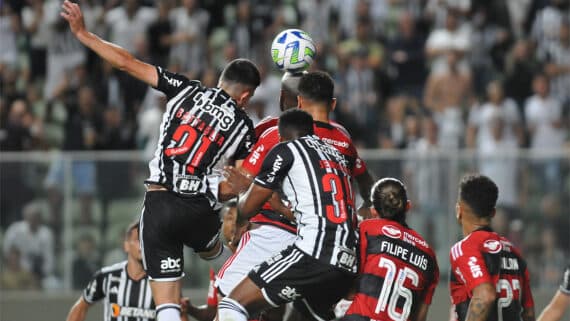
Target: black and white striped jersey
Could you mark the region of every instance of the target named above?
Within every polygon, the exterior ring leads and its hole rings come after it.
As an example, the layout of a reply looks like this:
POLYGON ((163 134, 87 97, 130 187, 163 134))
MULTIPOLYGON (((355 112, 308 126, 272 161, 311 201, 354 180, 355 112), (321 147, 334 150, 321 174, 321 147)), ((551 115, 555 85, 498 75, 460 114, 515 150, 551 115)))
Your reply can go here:
POLYGON ((219 88, 208 88, 179 74, 171 73, 157 66, 159 80, 156 88, 166 94, 168 101, 160 129, 160 139, 153 158, 149 164, 150 176, 145 182, 159 184, 174 192, 186 195, 205 194, 217 198, 218 183, 221 179, 222 167, 231 159, 236 160, 245 158, 249 153, 255 139, 253 124, 246 114, 226 92, 219 88))
POLYGON ((134 280, 129 277, 127 271, 127 260, 119 263, 103 268, 95 273, 94 277, 83 291, 83 299, 90 304, 104 299, 104 321, 146 321, 155 320, 156 316, 155 305, 153 300, 148 278, 145 277, 140 280, 134 280))
POLYGON ((353 272, 357 270, 356 250, 357 238, 355 231, 355 222, 354 193, 352 189, 351 165, 349 160, 334 147, 324 142, 316 136, 312 135, 276 145, 265 158, 261 169, 254 182, 261 186, 280 191, 285 199, 290 202, 295 215, 298 228, 295 244, 300 250, 322 262, 353 272))

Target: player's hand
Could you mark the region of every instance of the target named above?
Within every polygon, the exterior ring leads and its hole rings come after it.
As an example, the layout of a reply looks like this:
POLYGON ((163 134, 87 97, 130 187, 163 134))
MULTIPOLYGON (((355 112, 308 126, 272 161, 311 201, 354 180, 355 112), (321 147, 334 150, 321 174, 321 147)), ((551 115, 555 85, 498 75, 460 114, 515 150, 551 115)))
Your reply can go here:
POLYGON ((183 314, 187 314, 188 312, 188 307, 191 305, 190 300, 188 297, 181 297, 179 302, 182 315, 183 314))
POLYGON ((86 31, 83 15, 78 4, 72 2, 68 0, 65 0, 62 5, 62 11, 60 14, 69 24, 71 30, 73 34, 77 36, 81 32, 86 31))
POLYGON ((370 210, 370 207, 364 205, 359 208, 358 208, 357 212, 358 216, 362 217, 363 221, 364 220, 371 218, 372 218, 372 214, 370 210))
POLYGON ((231 189, 231 192, 236 195, 246 191, 250 186, 252 181, 251 177, 245 174, 240 170, 232 166, 225 166, 224 169, 224 175, 231 189))

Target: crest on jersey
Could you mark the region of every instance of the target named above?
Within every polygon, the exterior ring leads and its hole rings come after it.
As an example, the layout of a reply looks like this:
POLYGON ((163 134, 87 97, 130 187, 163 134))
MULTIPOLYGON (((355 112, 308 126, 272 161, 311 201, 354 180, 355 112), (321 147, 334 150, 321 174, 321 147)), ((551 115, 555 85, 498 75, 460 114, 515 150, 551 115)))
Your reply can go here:
POLYGON ((493 254, 499 253, 502 249, 502 246, 500 242, 496 240, 487 240, 483 243, 483 247, 488 250, 486 251, 493 254))
POLYGON ((386 225, 382 227, 382 230, 383 234, 389 237, 397 239, 401 238, 402 233, 400 229, 391 225, 386 225))

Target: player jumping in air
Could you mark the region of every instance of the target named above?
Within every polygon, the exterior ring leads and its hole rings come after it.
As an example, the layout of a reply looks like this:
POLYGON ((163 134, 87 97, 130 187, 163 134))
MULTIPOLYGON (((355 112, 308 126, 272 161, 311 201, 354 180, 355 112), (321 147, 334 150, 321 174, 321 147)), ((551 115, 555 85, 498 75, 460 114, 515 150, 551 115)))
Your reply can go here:
POLYGON ((282 143, 274 147, 264 160, 260 171, 253 183, 238 202, 238 215, 247 218, 257 214, 260 207, 277 190, 290 204, 298 225, 297 237, 292 245, 254 268, 219 304, 218 313, 220 321, 244 321, 253 313, 290 302, 308 318, 318 320, 333 318, 332 307, 351 287, 357 269, 354 197, 351 186, 351 162, 336 149, 313 135, 313 118, 304 111, 293 109, 285 112, 279 119, 279 132, 282 143))
POLYGON ((253 63, 244 59, 236 59, 225 67, 216 88, 205 88, 198 82, 138 60, 125 50, 100 38, 86 30, 81 10, 78 5, 66 0, 63 4, 62 17, 67 20, 72 31, 79 41, 115 67, 165 93, 168 100, 166 109, 160 129, 160 138, 154 158, 149 164, 150 176, 146 181, 147 189, 140 225, 144 267, 150 278, 153 297, 157 305, 157 319, 173 321, 180 320, 180 309, 179 302, 183 272, 183 245, 191 247, 203 258, 210 261, 216 271, 231 254, 219 241, 218 188, 223 167, 231 160, 241 160, 248 155, 254 142, 253 124, 243 110, 260 82, 260 73, 253 63))

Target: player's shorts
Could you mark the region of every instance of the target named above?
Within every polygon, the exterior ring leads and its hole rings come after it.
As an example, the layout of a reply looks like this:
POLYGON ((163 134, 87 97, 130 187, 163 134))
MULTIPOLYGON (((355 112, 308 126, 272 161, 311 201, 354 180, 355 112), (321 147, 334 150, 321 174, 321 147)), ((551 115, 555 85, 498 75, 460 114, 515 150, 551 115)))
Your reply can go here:
POLYGON ((280 228, 269 225, 261 225, 257 228, 251 229, 243 234, 241 238, 236 251, 226 262, 219 271, 216 280, 216 286, 223 296, 227 296, 237 285, 240 281, 246 277, 253 267, 261 263, 277 253, 279 253, 294 242, 296 235, 280 228))
POLYGON ((140 224, 140 235, 143 263, 144 268, 151 279, 159 281, 171 281, 179 279, 183 276, 184 261, 183 256, 183 245, 193 248, 195 252, 202 252, 210 250, 216 243, 219 237, 219 232, 221 224, 217 211, 213 210, 208 199, 204 196, 181 197, 172 192, 164 191, 150 191, 145 194, 144 204, 140 224))
POLYGON ((257 266, 247 276, 260 288, 265 299, 269 304, 276 307, 292 301, 295 309, 310 319, 321 321, 334 319, 334 305, 350 290, 356 275, 321 262, 303 252, 292 244, 286 249, 257 266))

